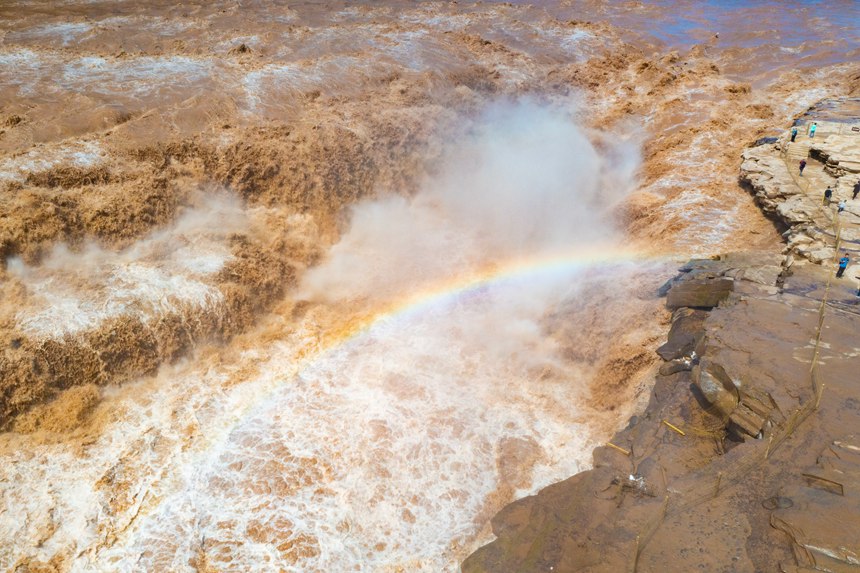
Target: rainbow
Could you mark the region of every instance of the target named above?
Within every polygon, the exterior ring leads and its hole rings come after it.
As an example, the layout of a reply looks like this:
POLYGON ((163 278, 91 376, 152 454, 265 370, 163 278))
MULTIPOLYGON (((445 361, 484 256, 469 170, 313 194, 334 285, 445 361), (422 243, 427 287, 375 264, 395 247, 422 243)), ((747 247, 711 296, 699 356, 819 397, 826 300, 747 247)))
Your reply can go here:
MULTIPOLYGON (((189 460, 191 468, 205 468, 209 465, 204 460, 216 460, 228 445, 233 431, 269 401, 285 382, 296 377, 321 359, 350 341, 360 337, 382 321, 412 316, 440 304, 444 304, 466 294, 509 280, 544 275, 566 277, 573 271, 600 266, 609 266, 633 263, 666 263, 680 260, 678 255, 654 254, 608 247, 517 258, 491 264, 468 273, 444 280, 385 304, 376 307, 359 316, 352 316, 340 326, 328 330, 318 342, 309 344, 296 355, 289 375, 270 378, 257 377, 257 386, 235 403, 228 396, 227 410, 220 412, 218 426, 198 435, 202 439, 188 452, 196 461, 189 460)), ((140 513, 152 513, 162 506, 161 501, 172 499, 172 494, 155 496, 145 507, 141 506, 140 513)))
MULTIPOLYGON (((490 286, 521 278, 539 275, 560 275, 601 265, 615 265, 631 263, 666 263, 680 260, 677 255, 661 254, 649 254, 639 251, 619 249, 616 245, 603 248, 592 247, 588 250, 580 250, 517 258, 495 263, 436 283, 395 300, 350 317, 344 323, 330 327, 325 331, 317 344, 311 344, 298 352, 292 378, 300 374, 315 363, 350 342, 359 338, 381 322, 406 318, 490 286)), ((281 381, 270 384, 231 415, 230 420, 216 435, 210 436, 209 448, 223 444, 233 429, 240 424, 259 406, 265 403, 281 386, 281 381)))
MULTIPOLYGON (((357 316, 353 315, 340 325, 327 330, 318 341, 300 349, 294 359, 294 364, 286 378, 281 376, 269 379, 259 378, 260 387, 222 413, 222 422, 212 431, 201 434, 202 441, 196 444, 191 455, 198 458, 193 467, 206 466, 202 459, 214 459, 228 446, 232 432, 252 415, 283 387, 284 382, 295 378, 319 361, 349 342, 358 339, 382 321, 405 318, 421 313, 437 305, 443 305, 460 297, 509 280, 544 275, 565 277, 579 269, 635 263, 664 263, 680 261, 680 257, 666 254, 649 254, 639 251, 619 249, 616 245, 592 249, 517 258, 491 264, 468 273, 440 281, 425 288, 371 309, 357 316)), ((155 511, 162 504, 156 503, 145 511, 155 511)))
POLYGON ((647 254, 640 251, 620 249, 616 246, 601 248, 592 247, 586 250, 560 252, 517 258, 486 265, 470 272, 445 279, 399 298, 369 312, 341 327, 333 329, 326 338, 323 353, 361 335, 380 322, 417 314, 429 308, 486 288, 492 285, 527 277, 541 275, 556 275, 603 265, 650 262, 655 263, 675 261, 678 257, 667 254, 647 254))

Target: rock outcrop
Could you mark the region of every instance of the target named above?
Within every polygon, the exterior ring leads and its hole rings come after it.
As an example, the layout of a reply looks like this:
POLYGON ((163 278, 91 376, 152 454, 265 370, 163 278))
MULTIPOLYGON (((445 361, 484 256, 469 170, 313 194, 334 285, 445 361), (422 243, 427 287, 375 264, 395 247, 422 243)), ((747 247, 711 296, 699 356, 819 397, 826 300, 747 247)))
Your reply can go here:
MULTIPOLYGON (((854 218, 826 209, 803 182, 832 183, 838 200, 846 199, 845 171, 836 170, 846 159, 820 153, 826 165, 809 156, 810 170, 802 181, 788 171, 783 139, 745 152, 742 179, 753 189, 758 205, 787 229, 785 253, 749 252, 691 261, 661 289, 674 313, 667 341, 657 350, 663 361, 647 409, 594 454, 594 468, 505 507, 492 521, 496 539, 463 562, 463 573, 669 571, 854 571, 860 564, 860 538, 856 534, 860 516, 857 494, 860 489, 860 406, 856 400, 855 343, 860 317, 854 278, 834 279, 833 267, 820 264, 835 258, 833 225, 839 221, 843 243, 856 230, 854 218)), ((825 150, 841 139, 824 129, 816 149, 825 150)))
MULTIPOLYGON (((854 199, 852 190, 860 175, 860 118, 822 116, 822 111, 814 109, 795 123, 801 133, 792 143, 787 132, 775 142, 752 147, 744 152, 740 179, 753 192, 757 205, 786 229, 784 235, 789 251, 814 263, 832 262, 836 237, 835 227, 838 205, 843 199, 846 203, 844 212, 838 214, 842 224, 840 238, 846 244, 860 245, 860 202, 854 199), (814 138, 804 135, 804 127, 814 120, 819 127, 814 138), (830 201, 825 201, 824 192, 829 187, 834 192, 830 201), (801 159, 807 161, 807 166, 801 175, 799 165, 801 159)), ((857 105, 859 98, 843 98, 821 103, 822 109, 840 109, 857 105)))

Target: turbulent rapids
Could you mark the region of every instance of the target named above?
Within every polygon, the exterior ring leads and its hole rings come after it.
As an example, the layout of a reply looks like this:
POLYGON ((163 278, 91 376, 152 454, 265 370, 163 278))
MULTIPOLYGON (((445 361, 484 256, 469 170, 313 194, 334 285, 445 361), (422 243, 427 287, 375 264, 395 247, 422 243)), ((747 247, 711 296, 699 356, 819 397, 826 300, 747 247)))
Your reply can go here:
POLYGON ((739 148, 826 95, 841 93, 856 77, 857 45, 836 47, 828 36, 841 31, 838 6, 818 13, 821 32, 802 20, 780 20, 769 2, 751 3, 732 21, 709 4, 619 2, 610 9, 585 2, 518 4, 378 3, 246 6, 220 1, 201 6, 22 2, 0 8, 0 296, 0 570, 17 571, 456 571, 463 558, 490 538, 489 519, 506 503, 589 467, 592 450, 640 407, 667 319, 655 292, 680 258, 741 246, 775 244, 779 236, 734 182, 739 148), (771 38, 750 27, 757 18, 780 32, 771 38))

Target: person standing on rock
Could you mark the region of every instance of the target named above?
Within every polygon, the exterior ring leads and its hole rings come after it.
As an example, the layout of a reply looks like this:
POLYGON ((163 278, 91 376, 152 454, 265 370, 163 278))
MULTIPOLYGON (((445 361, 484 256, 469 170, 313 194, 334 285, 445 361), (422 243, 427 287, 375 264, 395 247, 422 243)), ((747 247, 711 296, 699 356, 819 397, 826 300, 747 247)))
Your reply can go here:
POLYGON ((824 192, 824 196, 823 203, 825 206, 829 206, 831 201, 832 195, 832 189, 828 186, 824 192))
POLYGON ((809 136, 810 138, 814 138, 817 127, 817 123, 813 122, 810 127, 809 130, 809 136))
POLYGON ((791 128, 791 138, 790 140, 791 142, 795 142, 796 137, 798 133, 798 130, 796 126, 791 128))
POLYGON ((844 199, 840 201, 838 205, 838 213, 839 213, 843 212, 846 206, 846 202, 844 199))
POLYGON ((841 278, 849 263, 849 258, 847 252, 839 259, 837 274, 836 272, 836 278, 841 278))
POLYGON ((860 179, 858 179, 853 188, 853 194, 852 199, 856 199, 858 195, 859 193, 860 195, 860 179))
POLYGON ((799 163, 799 169, 801 178, 803 175, 803 171, 805 168, 807 163, 805 159, 801 159, 799 163))

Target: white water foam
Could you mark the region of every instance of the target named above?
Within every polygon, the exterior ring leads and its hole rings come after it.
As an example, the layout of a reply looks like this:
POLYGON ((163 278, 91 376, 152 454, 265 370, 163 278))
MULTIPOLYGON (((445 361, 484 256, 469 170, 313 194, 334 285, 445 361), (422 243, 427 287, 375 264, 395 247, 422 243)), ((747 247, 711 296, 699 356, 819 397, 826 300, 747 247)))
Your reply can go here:
POLYGON ((202 84, 211 79, 212 64, 210 60, 179 56, 152 57, 148 56, 129 59, 117 59, 98 56, 87 56, 70 61, 64 65, 56 81, 68 90, 76 90, 83 93, 90 92, 105 95, 131 95, 139 97, 151 94, 156 91, 167 92, 202 84))
MULTIPOLYGON (((527 106, 501 106, 475 127, 470 138, 452 150, 446 166, 413 201, 395 200, 364 205, 355 211, 350 232, 302 290, 311 298, 301 319, 286 321, 283 330, 243 344, 254 349, 230 359, 211 352, 181 367, 164 369, 158 378, 117 389, 107 405, 114 421, 75 455, 65 445, 15 446, 0 468, 5 513, 0 514, 0 538, 17 540, 14 547, 0 545, 0 567, 9 567, 24 555, 43 560, 64 555, 71 571, 283 571, 451 572, 476 543, 476 536, 493 512, 513 497, 587 467, 596 434, 587 426, 582 394, 591 366, 567 359, 546 324, 547 314, 581 295, 590 280, 572 268, 544 268, 498 279, 381 317, 368 328, 331 343, 325 341, 351 314, 469 271, 471 265, 526 256, 613 236, 601 214, 627 185, 602 174, 614 169, 571 123, 568 114, 527 106), (409 252, 425 264, 404 265, 409 252), (385 230, 376 228, 374 213, 387 222, 385 230), (350 270, 349 259, 362 262, 350 270)), ((607 268, 600 278, 617 287, 595 290, 611 293, 624 284, 618 268, 607 268)))
POLYGON ((167 229, 156 232, 123 251, 113 252, 92 243, 74 252, 67 245, 59 245, 36 267, 27 266, 18 258, 8 259, 8 271, 26 287, 31 302, 16 315, 18 325, 23 331, 36 336, 62 336, 95 327, 107 319, 124 315, 131 315, 146 320, 168 313, 178 311, 189 305, 206 308, 218 306, 223 300, 222 293, 207 281, 232 258, 225 239, 232 233, 246 229, 247 223, 244 213, 236 200, 210 200, 204 206, 189 210, 167 229))
POLYGON ((96 166, 105 160, 106 154, 99 143, 95 141, 73 141, 54 145, 40 146, 19 155, 5 158, 0 161, 0 181, 24 181, 29 174, 46 170, 59 165, 65 165, 83 168, 96 166))
POLYGON ((68 46, 93 30, 93 24, 84 22, 54 22, 56 23, 45 24, 10 34, 10 39, 14 40, 19 38, 24 39, 29 39, 46 40, 51 43, 58 44, 63 47, 68 46))

